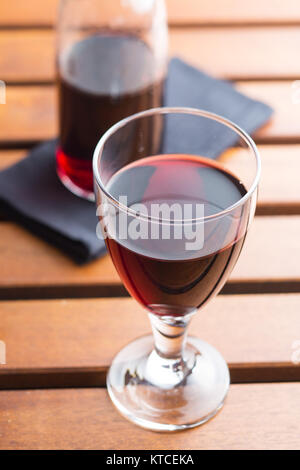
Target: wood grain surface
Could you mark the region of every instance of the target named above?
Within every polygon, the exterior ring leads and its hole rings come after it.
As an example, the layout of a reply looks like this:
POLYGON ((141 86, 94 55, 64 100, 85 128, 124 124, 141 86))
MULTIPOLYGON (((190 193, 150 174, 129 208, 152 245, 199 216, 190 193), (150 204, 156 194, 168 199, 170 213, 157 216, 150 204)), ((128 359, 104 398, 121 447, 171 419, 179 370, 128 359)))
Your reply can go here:
MULTIPOLYGON (((245 0, 208 0, 201 1, 197 0, 167 0, 169 23, 178 25, 187 24, 193 25, 222 24, 232 25, 239 24, 253 25, 261 24, 293 24, 300 21, 300 8, 298 0, 287 0, 283 2, 280 0, 266 0, 262 1, 256 0, 249 2, 245 0)), ((0 25, 5 26, 47 26, 55 24, 58 0, 13 0, 13 3, 5 2, 0 3, 0 25)))
MULTIPOLYGON (((125 345, 137 337, 150 333, 150 325, 145 310, 131 299, 64 300, 15 302, 0 302, 0 338, 6 343, 7 355, 5 366, 0 366, 0 388, 10 388, 86 386, 105 385, 105 374, 115 354, 125 345)), ((299 318, 300 294, 283 295, 259 295, 219 296, 194 317, 189 332, 215 346, 224 356, 230 367, 233 382, 255 381, 260 382, 294 380, 300 380, 300 354, 296 347, 300 337, 299 333, 300 322, 299 318)))
MULTIPOLYGON (((7 365, 0 367, 0 449, 175 449, 300 449, 300 428, 298 410, 300 405, 299 324, 300 289, 299 244, 300 223, 299 160, 300 149, 299 90, 300 64, 300 0, 254 0, 250 2, 243 0, 167 0, 170 29, 170 55, 177 55, 212 75, 234 81, 241 92, 270 104, 275 110, 272 120, 254 135, 262 156, 263 171, 256 218, 239 261, 223 291, 219 296, 194 318, 189 332, 215 345, 229 362, 233 384, 226 405, 217 417, 204 426, 188 432, 169 435, 147 432, 133 426, 115 411, 104 388, 106 371, 115 353, 132 339, 150 331, 146 314, 136 302, 128 298, 108 256, 83 267, 77 266, 57 250, 20 227, 0 218, 0 340, 6 341, 7 365)), ((14 0, 0 2, 0 79, 7 83, 6 105, 0 105, 0 170, 20 160, 30 145, 57 135, 55 75, 55 30, 57 0, 14 0)))
MULTIPOLYGON (((63 297, 98 297, 102 295, 117 295, 124 290, 120 288, 120 280, 108 256, 84 266, 77 266, 55 248, 19 227, 11 223, 2 222, 1 227, 0 247, 1 257, 0 286, 0 299, 63 297)), ((300 281, 300 271, 298 259, 299 247, 300 216, 265 217, 256 218, 251 228, 242 253, 226 287, 226 292, 286 292, 298 290, 300 281)))
MULTIPOLYGON (((297 79, 300 75, 300 63, 296 59, 300 46, 300 27, 278 27, 268 28, 263 27, 251 28, 238 27, 234 28, 171 28, 169 54, 179 56, 200 68, 211 74, 228 79, 242 80, 257 79, 297 79)), ((54 79, 55 49, 55 33, 51 30, 45 29, 9 30, 0 30, 0 78, 7 82, 24 82, 43 81, 48 82, 54 79)))
MULTIPOLYGON (((300 215, 300 196, 299 185, 300 159, 300 145, 260 145, 258 147, 262 160, 262 174, 259 192, 258 201, 257 214, 261 215, 288 214, 296 214, 300 215), (284 163, 284 179, 282 176, 282 171, 284 163)), ((22 150, 0 150, 0 170, 8 167, 25 157, 28 151, 24 149, 22 150)), ((248 169, 245 166, 247 162, 243 164, 244 160, 236 158, 236 162, 237 170, 234 172, 238 175, 240 169, 244 171, 248 169)), ((231 156, 232 160, 235 157, 231 156)))
POLYGON ((117 450, 146 449, 150 450, 229 449, 300 449, 299 438, 300 430, 299 417, 296 411, 300 406, 300 383, 277 384, 262 384, 232 385, 223 409, 215 418, 203 426, 193 430, 172 434, 161 434, 142 430, 122 418, 113 407, 105 390, 95 389, 12 391, 0 391, 0 449, 112 449, 117 450))
MULTIPOLYGON (((54 137, 57 133, 56 103, 57 104, 55 88, 51 85, 41 86, 7 86, 7 104, 0 107, 0 146, 11 145, 20 146, 22 142, 26 144, 54 137)), ((240 91, 249 96, 269 104, 275 111, 270 122, 258 131, 254 137, 256 142, 265 144, 300 143, 300 122, 298 118, 300 111, 300 104, 294 104, 292 82, 287 81, 281 82, 270 82, 238 82, 237 87, 240 91)))

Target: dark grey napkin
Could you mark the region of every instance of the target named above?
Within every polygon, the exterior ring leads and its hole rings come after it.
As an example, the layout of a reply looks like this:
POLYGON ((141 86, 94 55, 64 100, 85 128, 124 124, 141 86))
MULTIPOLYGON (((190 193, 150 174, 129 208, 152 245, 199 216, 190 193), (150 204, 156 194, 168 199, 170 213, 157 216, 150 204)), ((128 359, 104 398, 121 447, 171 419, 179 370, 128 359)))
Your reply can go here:
MULTIPOLYGON (((97 218, 94 204, 79 198, 70 193, 61 183, 56 176, 55 163, 55 154, 56 140, 40 145, 33 149, 25 159, 0 173, 0 211, 13 220, 20 223, 32 232, 58 247, 80 264, 85 263, 105 253, 105 242, 97 238, 96 233, 97 218)), ((215 79, 190 66, 178 59, 173 59, 170 63, 164 102, 164 106, 184 106, 205 109, 228 118, 250 133, 257 129, 269 119, 272 113, 272 109, 263 103, 250 99, 236 91, 229 83, 215 79)), ((211 152, 216 156, 232 143, 226 131, 214 142, 214 148, 211 148, 211 139, 207 139, 207 151, 211 152)), ((165 136, 164 145, 171 147, 172 140, 176 138, 176 126, 172 122, 165 136)), ((191 153, 197 152, 193 142, 189 142, 191 153)), ((186 140, 182 150, 187 153, 186 140)))
MULTIPOLYGON (((273 112, 272 108, 261 102, 253 100, 240 93, 228 82, 216 79, 198 70, 179 59, 174 58, 170 63, 165 93, 165 106, 187 107, 203 109, 227 118, 250 134, 263 125, 269 119, 273 112)), ((188 153, 216 158, 225 150, 237 142, 237 134, 230 129, 216 122, 202 118, 189 118, 182 119, 180 115, 169 115, 165 121, 166 125, 163 146, 164 153, 188 153)))
POLYGON ((105 253, 105 245, 103 240, 99 240, 96 236, 96 226, 97 222, 95 204, 75 196, 64 187, 57 177, 55 165, 55 152, 57 141, 53 140, 38 146, 31 151, 27 158, 0 173, 0 212, 5 214, 11 219, 19 222, 35 234, 58 247, 80 264, 84 263, 105 253))

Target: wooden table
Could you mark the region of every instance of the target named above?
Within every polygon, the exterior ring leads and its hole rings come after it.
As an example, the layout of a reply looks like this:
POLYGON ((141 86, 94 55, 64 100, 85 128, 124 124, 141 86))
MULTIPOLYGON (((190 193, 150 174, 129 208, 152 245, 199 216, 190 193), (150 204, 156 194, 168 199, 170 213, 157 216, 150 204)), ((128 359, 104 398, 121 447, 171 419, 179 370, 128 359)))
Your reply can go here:
MULTIPOLYGON (((105 373, 114 354, 130 340, 150 330, 146 316, 135 302, 125 296, 119 279, 108 256, 84 267, 78 267, 54 248, 3 218, 0 223, 0 338, 7 346, 7 365, 0 367, 0 449, 8 449, 252 449, 281 449, 300 448, 300 326, 300 241, 300 104, 295 104, 295 80, 300 78, 300 0, 184 0, 169 0, 170 50, 218 77, 235 80, 238 89, 273 106, 276 112, 272 121, 255 135, 262 156, 263 173, 257 216, 240 260, 222 294, 194 319, 190 331, 218 347, 229 363, 233 382, 226 405, 221 413, 205 426, 183 433, 161 435, 139 429, 120 417, 109 401, 105 388, 105 373)), ((0 79, 7 83, 7 105, 0 105, 0 167, 4 168, 24 156, 26 149, 37 142, 56 135, 56 118, 54 78, 54 32, 52 28, 57 0, 13 0, 0 3, 0 79)))

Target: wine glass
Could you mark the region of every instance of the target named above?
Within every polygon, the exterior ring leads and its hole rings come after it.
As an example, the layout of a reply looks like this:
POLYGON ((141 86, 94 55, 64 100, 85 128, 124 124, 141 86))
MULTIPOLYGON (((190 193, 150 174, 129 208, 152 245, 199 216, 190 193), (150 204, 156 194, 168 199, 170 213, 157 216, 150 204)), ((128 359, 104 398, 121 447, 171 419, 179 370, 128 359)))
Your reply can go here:
POLYGON ((56 154, 57 172, 61 181, 71 191, 82 198, 94 199, 92 165, 92 158, 95 147, 101 136, 114 124, 124 118, 137 112, 162 105, 164 83, 167 69, 167 56, 168 34, 165 0, 60 0, 57 30, 57 75, 59 106, 59 143, 56 154))
POLYGON ((247 231, 255 212, 260 169, 260 158, 253 140, 235 124, 217 115, 200 110, 184 108, 158 108, 142 112, 125 119, 113 126, 100 140, 94 154, 93 167, 99 224, 114 264, 127 290, 148 312, 153 334, 135 340, 119 352, 113 361, 107 377, 108 392, 114 404, 124 416, 142 427, 158 431, 173 431, 198 426, 213 417, 222 406, 229 388, 230 379, 227 365, 218 351, 205 342, 193 337, 187 337, 187 328, 194 314, 220 291, 239 257, 247 231))

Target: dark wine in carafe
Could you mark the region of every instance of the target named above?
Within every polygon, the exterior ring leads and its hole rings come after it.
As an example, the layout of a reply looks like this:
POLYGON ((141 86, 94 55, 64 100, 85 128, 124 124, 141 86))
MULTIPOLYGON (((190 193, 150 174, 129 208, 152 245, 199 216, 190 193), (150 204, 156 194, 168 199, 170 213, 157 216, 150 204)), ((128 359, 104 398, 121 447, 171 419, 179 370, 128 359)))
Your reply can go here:
POLYGON ((59 98, 59 122, 60 140, 57 152, 57 168, 60 178, 76 193, 92 197, 93 189, 92 159, 95 148, 102 135, 114 124, 124 118, 145 109, 162 106, 164 77, 157 78, 155 74, 154 57, 150 48, 141 40, 132 36, 103 34, 89 37, 77 43, 61 55, 58 80, 59 98))

